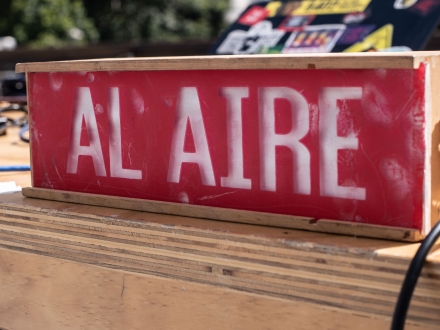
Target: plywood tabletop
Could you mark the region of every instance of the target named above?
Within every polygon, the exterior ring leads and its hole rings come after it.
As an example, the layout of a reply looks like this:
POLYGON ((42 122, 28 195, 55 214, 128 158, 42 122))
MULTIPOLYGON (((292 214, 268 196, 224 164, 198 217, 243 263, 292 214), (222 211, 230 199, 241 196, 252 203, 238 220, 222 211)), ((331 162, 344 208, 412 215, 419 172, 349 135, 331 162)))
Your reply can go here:
POLYGON ((50 62, 20 63, 16 65, 16 72, 59 72, 82 71, 108 71, 181 70, 218 70, 281 69, 400 69, 414 69, 419 67, 420 63, 434 57, 438 57, 440 52, 426 52, 384 53, 380 52, 374 53, 334 53, 304 54, 264 55, 204 56, 140 58, 119 58, 50 62))
MULTIPOLYGON (((20 140, 18 127, 12 127, 7 129, 7 134, 3 136, 0 136, 0 166, 13 165, 30 165, 30 157, 29 144, 20 140)), ((22 187, 31 187, 31 176, 30 172, 0 172, 0 182, 13 181, 22 187)))
MULTIPOLYGON (((8 320, 1 327, 12 328, 23 305, 28 307, 32 313, 40 309, 41 302, 59 301, 59 297, 68 297, 67 301, 59 302, 51 310, 53 319, 62 319, 66 312, 70 315, 82 315, 77 320, 90 324, 96 316, 111 323, 116 322, 108 316, 118 312, 121 317, 127 317, 130 301, 138 301, 131 318, 126 318, 125 328, 138 329, 133 323, 151 310, 148 304, 160 301, 155 311, 156 315, 173 314, 176 322, 188 327, 190 315, 197 311, 202 328, 223 329, 225 323, 214 325, 208 320, 219 317, 210 308, 214 295, 220 304, 213 309, 225 310, 236 299, 248 300, 249 304, 236 306, 226 314, 228 327, 245 329, 284 328, 301 320, 301 329, 365 329, 362 324, 375 325, 379 330, 388 328, 398 293, 409 263, 419 245, 310 232, 198 219, 26 198, 19 193, 0 195, 0 260, 5 267, 0 267, 0 285, 3 289, 0 299, 0 320, 8 320), (274 305, 274 300, 293 306, 281 317, 274 305), (80 289, 83 282, 100 283, 96 290, 80 289), (272 311, 260 320, 258 306, 272 311), (80 314, 85 305, 78 301, 87 301, 86 308, 95 311, 86 315, 80 314), (248 327, 243 327, 238 318, 239 314, 247 319, 248 327), (313 317, 304 317, 303 313, 310 309, 314 311, 313 317), (185 297, 187 302, 180 305, 173 302, 185 297), (39 291, 34 284, 42 281, 44 285, 39 291), (13 297, 20 297, 19 306, 14 305, 13 297), (166 291, 172 285, 183 290, 166 291), (114 301, 119 301, 122 305, 114 310, 114 301), (193 304, 192 312, 184 309, 188 304, 193 304), (146 289, 145 295, 137 296, 138 291, 146 289), (231 301, 219 299, 229 294, 231 301), (197 297, 188 295, 199 291, 197 297), (281 326, 280 317, 286 321, 281 326)), ((409 313, 407 329, 435 329, 440 323, 440 302, 437 294, 440 289, 440 258, 433 252, 418 282, 409 313)), ((42 329, 48 318, 39 317, 37 329, 42 329)), ((61 328, 52 324, 44 329, 61 328)))

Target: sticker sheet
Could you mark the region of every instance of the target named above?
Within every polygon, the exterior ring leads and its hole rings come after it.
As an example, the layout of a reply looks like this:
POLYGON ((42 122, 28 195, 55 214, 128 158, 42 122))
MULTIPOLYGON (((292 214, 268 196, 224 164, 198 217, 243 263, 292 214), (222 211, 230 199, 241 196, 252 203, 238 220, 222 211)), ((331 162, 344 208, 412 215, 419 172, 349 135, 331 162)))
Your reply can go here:
POLYGON ((211 49, 210 54, 224 55, 237 54, 259 54, 337 52, 355 52, 423 50, 430 37, 440 20, 440 0, 297 0, 293 1, 268 1, 255 3, 248 7, 237 20, 221 37, 215 46, 211 49))

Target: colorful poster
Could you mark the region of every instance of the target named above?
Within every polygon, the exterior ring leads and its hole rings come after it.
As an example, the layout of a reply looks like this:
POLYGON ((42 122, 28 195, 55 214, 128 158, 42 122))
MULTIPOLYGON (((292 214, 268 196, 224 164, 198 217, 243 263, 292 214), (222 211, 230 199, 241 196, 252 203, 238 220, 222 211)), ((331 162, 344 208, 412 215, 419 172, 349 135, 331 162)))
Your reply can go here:
POLYGON ((363 41, 365 37, 369 35, 371 32, 375 30, 375 25, 371 24, 367 25, 359 25, 348 27, 345 30, 337 42, 338 45, 351 45, 355 43, 363 41))
POLYGON ((399 10, 400 9, 406 9, 410 7, 416 3, 417 3, 417 0, 395 0, 394 4, 394 8, 399 10))
POLYGON ((239 18, 238 23, 245 25, 253 25, 263 20, 268 16, 268 11, 264 8, 259 6, 255 6, 250 8, 239 18))
POLYGON ((262 21, 253 26, 247 31, 237 30, 230 33, 217 50, 217 54, 253 54, 263 47, 272 47, 276 45, 280 39, 284 36, 285 32, 277 29, 273 29, 271 21, 262 21))
POLYGON ((217 44, 211 49, 210 54, 265 54, 288 53, 393 51, 423 50, 440 21, 440 0, 293 0, 288 1, 266 1, 253 4, 247 8, 241 16, 219 39, 217 44))
POLYGON ((410 11, 419 15, 424 16, 428 15, 429 14, 433 11, 440 6, 440 1, 436 0, 418 0, 412 7, 411 5, 410 11))
POLYGON ((291 34, 284 47, 281 53, 301 53, 330 52, 345 29, 345 25, 322 25, 318 26, 310 26, 301 31, 291 34))
POLYGON ((269 16, 275 16, 279 15, 283 16, 290 15, 320 15, 337 14, 355 12, 363 12, 372 0, 304 0, 302 1, 271 1, 266 7, 269 12, 269 16))
POLYGON ((294 31, 300 29, 301 29, 305 26, 309 25, 313 19, 316 17, 313 15, 311 16, 289 16, 282 22, 278 28, 279 29, 287 31, 294 31))
POLYGON ((344 50, 344 52, 358 52, 373 51, 384 50, 390 48, 392 43, 393 27, 390 23, 377 30, 373 33, 367 36, 363 41, 359 42, 344 50))

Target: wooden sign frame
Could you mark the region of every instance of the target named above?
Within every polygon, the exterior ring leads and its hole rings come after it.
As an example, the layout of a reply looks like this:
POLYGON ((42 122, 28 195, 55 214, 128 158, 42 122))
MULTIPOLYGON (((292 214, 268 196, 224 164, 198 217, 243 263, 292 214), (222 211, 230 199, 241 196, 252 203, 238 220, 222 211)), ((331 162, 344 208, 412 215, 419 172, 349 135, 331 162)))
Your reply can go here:
MULTIPOLYGON (((318 217, 299 216, 242 210, 200 205, 181 204, 172 202, 90 194, 80 191, 64 191, 58 188, 49 189, 39 186, 22 190, 25 196, 30 197, 94 205, 129 209, 227 221, 257 224, 335 233, 409 241, 419 241, 428 233, 432 225, 438 220, 440 195, 440 173, 434 170, 440 163, 440 153, 438 149, 440 134, 435 128, 440 119, 440 99, 437 92, 440 86, 440 52, 413 52, 409 53, 387 54, 383 53, 292 55, 228 56, 113 59, 17 64, 16 71, 26 73, 28 78, 37 73, 100 72, 104 71, 117 72, 154 72, 159 71, 170 72, 182 70, 191 71, 211 70, 212 72, 230 70, 263 70, 308 70, 312 73, 316 70, 415 70, 424 70, 424 105, 425 117, 424 127, 426 146, 424 153, 424 162, 423 193, 423 222, 420 228, 402 227, 343 221, 318 217)), ((28 85, 31 131, 31 151, 35 157, 33 146, 35 135, 35 126, 33 109, 34 105, 32 97, 34 91, 28 85)))

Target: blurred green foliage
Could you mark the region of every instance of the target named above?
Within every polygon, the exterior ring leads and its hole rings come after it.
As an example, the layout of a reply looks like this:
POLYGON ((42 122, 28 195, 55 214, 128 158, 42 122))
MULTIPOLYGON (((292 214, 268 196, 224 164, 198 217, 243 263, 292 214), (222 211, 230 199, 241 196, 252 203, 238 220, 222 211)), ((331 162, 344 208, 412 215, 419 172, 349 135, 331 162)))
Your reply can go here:
POLYGON ((192 39, 209 39, 217 37, 219 33, 224 26, 223 15, 228 6, 229 0, 112 0, 0 0, 0 36, 10 35, 16 38, 19 44, 34 47, 58 47, 70 44, 83 44, 100 41, 138 41, 142 40, 157 41, 174 41, 192 39))
POLYGON ((0 0, 0 35, 9 35, 15 37, 19 44, 24 44, 35 47, 43 47, 50 46, 57 47, 72 43, 79 44, 83 44, 90 41, 96 41, 100 38, 98 31, 94 25, 93 20, 87 17, 86 11, 82 1, 78 0, 0 0))
POLYGON ((171 41, 192 38, 215 38, 224 26, 223 15, 229 4, 228 0, 153 0, 108 0, 104 1, 84 0, 85 6, 89 14, 94 20, 96 26, 100 32, 101 40, 123 40, 135 41, 140 40, 163 41, 171 41))

